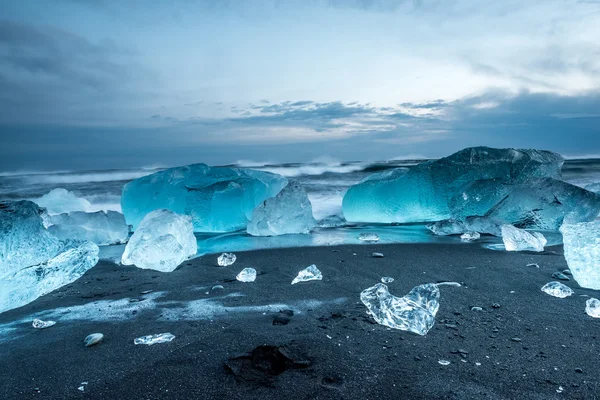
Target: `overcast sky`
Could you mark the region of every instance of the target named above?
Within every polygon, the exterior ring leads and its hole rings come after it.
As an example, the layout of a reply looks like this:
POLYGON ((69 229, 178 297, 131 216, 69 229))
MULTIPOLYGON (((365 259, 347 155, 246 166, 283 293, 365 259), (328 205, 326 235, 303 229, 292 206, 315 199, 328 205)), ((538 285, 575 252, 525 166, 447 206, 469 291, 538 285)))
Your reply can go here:
POLYGON ((0 170, 122 168, 204 162, 215 165, 244 160, 280 162, 309 161, 326 155, 339 160, 381 160, 407 156, 441 157, 468 146, 545 148, 567 155, 600 155, 600 1, 590 0, 456 0, 335 0, 271 1, 37 0, 7 0, 0 2, 0 170))

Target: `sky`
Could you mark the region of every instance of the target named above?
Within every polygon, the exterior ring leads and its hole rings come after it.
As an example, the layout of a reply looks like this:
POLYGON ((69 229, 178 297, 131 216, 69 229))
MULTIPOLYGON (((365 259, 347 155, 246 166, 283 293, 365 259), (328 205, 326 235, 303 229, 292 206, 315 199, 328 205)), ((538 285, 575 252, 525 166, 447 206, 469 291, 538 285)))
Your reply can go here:
POLYGON ((570 157, 600 155, 600 0, 302 0, 213 0, 126 0, 7 0, 0 2, 0 171, 27 170, 99 169, 181 165, 197 162, 220 165, 246 160, 277 162, 305 162, 321 158, 362 161, 445 156, 468 146, 535 148, 553 150, 570 157))

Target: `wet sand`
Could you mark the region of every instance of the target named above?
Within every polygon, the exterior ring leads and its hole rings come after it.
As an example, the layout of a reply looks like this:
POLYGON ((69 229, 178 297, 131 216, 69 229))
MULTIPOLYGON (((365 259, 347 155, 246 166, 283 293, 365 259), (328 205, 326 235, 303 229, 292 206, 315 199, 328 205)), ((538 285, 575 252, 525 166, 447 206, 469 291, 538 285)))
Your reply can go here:
POLYGON ((228 267, 216 267, 216 254, 189 261, 170 274, 101 262, 77 281, 23 307, 0 315, 0 399, 214 399, 434 399, 507 399, 600 398, 600 321, 585 315, 585 295, 600 297, 597 292, 580 288, 573 280, 565 282, 576 294, 561 300, 539 291, 555 272, 567 268, 561 247, 552 247, 543 253, 509 253, 485 249, 476 244, 395 244, 262 250, 237 253, 237 263, 228 267), (358 298, 361 291, 379 282, 382 275, 396 278, 389 286, 392 295, 403 296, 415 285, 445 281, 461 282, 462 287, 442 286, 439 310, 434 327, 425 337, 376 325, 358 298), (323 272, 323 280, 289 285, 298 271, 314 263, 323 272), (177 337, 171 342, 149 346, 133 344, 134 337, 169 331, 177 337), (235 282, 235 275, 244 267, 253 267, 260 273, 254 283, 235 282), (41 330, 31 328, 33 316, 58 321, 55 326, 41 330), (96 331, 105 334, 103 342, 86 349, 82 339, 96 331), (384 252, 385 258, 372 258, 372 252, 384 252), (472 306, 482 307, 483 311, 471 311, 472 306), (438 360, 448 360, 450 365, 441 365, 438 360))

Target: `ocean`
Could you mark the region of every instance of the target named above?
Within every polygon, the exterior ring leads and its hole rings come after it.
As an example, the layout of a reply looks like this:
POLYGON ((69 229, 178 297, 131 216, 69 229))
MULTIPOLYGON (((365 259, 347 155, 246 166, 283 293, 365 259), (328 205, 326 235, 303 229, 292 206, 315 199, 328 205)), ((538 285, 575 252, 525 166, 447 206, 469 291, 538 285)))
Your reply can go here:
MULTIPOLYGON (((88 211, 109 210, 121 211, 120 199, 123 186, 129 181, 163 169, 155 166, 135 169, 43 172, 39 171, 0 172, 0 200, 18 200, 25 199, 34 200, 56 188, 64 188, 89 201, 92 205, 88 211)), ((393 168, 410 168, 426 160, 418 159, 395 160, 375 162, 338 162, 327 158, 307 163, 266 163, 243 161, 223 166, 249 168, 276 173, 300 182, 306 190, 313 207, 314 217, 318 220, 331 215, 341 215, 342 199, 347 189, 372 173, 393 168)), ((255 238, 240 233, 199 236, 200 254, 215 251, 237 251, 261 248, 348 244, 356 243, 356 226, 315 231, 312 235, 289 235, 273 238, 255 238)), ((422 225, 416 226, 409 225, 400 227, 380 226, 360 226, 361 231, 373 231, 379 234, 382 243, 395 242, 414 242, 443 241, 449 238, 434 238, 422 225)), ((600 181, 600 159, 566 159, 563 169, 563 180, 582 187, 600 181)))

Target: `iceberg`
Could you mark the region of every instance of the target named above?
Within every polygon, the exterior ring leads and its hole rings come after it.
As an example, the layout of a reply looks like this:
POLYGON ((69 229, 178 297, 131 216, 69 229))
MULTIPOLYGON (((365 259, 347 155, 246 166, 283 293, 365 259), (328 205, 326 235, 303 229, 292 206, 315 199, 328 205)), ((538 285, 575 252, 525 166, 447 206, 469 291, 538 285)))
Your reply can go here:
MULTIPOLYGON (((348 221, 357 222, 401 223, 438 221, 455 217, 452 211, 451 199, 463 196, 462 188, 476 181, 488 180, 499 184, 514 184, 523 183, 531 178, 560 178, 563 159, 560 155, 548 151, 505 149, 496 149, 485 147, 465 149, 445 158, 422 163, 406 171, 387 171, 372 176, 351 187, 343 198, 343 214, 348 221)), ((462 216, 475 215, 484 215, 481 211, 494 205, 490 203, 485 206, 462 210, 462 216)))
POLYGON ((564 255, 573 277, 581 287, 598 290, 600 290, 600 220, 596 220, 592 222, 572 224, 565 223, 560 229, 563 237, 563 241, 564 255))
POLYGON ((62 188, 57 188, 52 190, 38 199, 32 200, 41 207, 46 208, 49 214, 56 214, 67 213, 73 211, 88 211, 91 206, 90 202, 85 199, 77 197, 74 193, 62 188))
POLYGON ((250 282, 254 282, 256 279, 257 273, 255 269, 253 268, 245 268, 236 276, 236 280, 240 281, 241 282, 246 282, 246 283, 250 282))
POLYGON ((590 316, 594 318, 600 318, 600 300, 599 300, 595 298, 591 298, 586 301, 586 313, 590 316))
POLYGON ((574 293, 572 289, 565 285, 561 283, 556 281, 552 281, 543 286, 540 290, 554 297, 561 298, 565 298, 572 295, 574 293))
POLYGON ((127 222, 136 229, 145 215, 156 209, 167 209, 178 214, 191 216, 195 232, 228 232, 245 229, 255 207, 268 198, 275 196, 288 182, 286 178, 272 173, 245 169, 221 167, 210 167, 204 164, 195 164, 187 166, 172 168, 139 178, 126 184, 123 190, 121 201, 122 209, 127 222))
POLYGON ((121 262, 124 265, 133 265, 145 269, 152 269, 164 272, 170 272, 177 268, 182 262, 196 254, 197 250, 197 241, 194 235, 191 217, 184 215, 179 215, 166 209, 159 209, 151 212, 143 219, 125 247, 121 262))
POLYGON ((98 246, 91 242, 79 240, 60 240, 52 235, 44 228, 41 216, 43 211, 35 203, 28 201, 19 201, 15 202, 0 202, 0 312, 22 306, 60 287, 76 280, 97 263, 99 251, 98 246))
POLYGON ((291 283, 293 285, 297 283, 315 280, 322 280, 322 274, 320 270, 314 264, 302 270, 298 273, 297 277, 295 277, 291 283))
POLYGON ((542 252, 547 241, 541 233, 537 232, 529 232, 525 230, 517 228, 511 225, 502 225, 502 237, 506 251, 527 251, 542 252))
POLYGON ((433 326, 435 322, 435 316, 439 307, 439 290, 437 285, 433 284, 426 284, 414 287, 405 297, 396 297, 390 294, 386 285, 382 283, 379 283, 374 286, 364 290, 360 295, 361 300, 365 305, 377 323, 396 329, 413 332, 424 336, 433 326))
POLYGON ((87 213, 78 211, 49 216, 46 222, 52 225, 48 226, 48 231, 60 239, 78 238, 91 241, 99 245, 109 245, 126 243, 129 236, 129 227, 126 223, 123 214, 114 211, 87 213))
POLYGON ((251 219, 247 226, 247 231, 250 235, 257 236, 275 236, 287 234, 304 234, 309 233, 311 229, 315 227, 316 223, 312 213, 312 206, 304 189, 300 184, 294 181, 290 181, 275 197, 269 198, 260 204, 253 210, 251 219))
POLYGON ((435 235, 460 235, 469 232, 475 232, 481 234, 487 234, 495 236, 501 236, 501 222, 491 218, 476 216, 470 216, 462 220, 448 219, 429 224, 427 226, 435 235))

